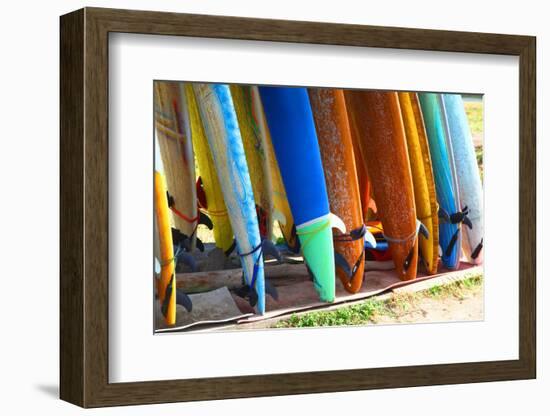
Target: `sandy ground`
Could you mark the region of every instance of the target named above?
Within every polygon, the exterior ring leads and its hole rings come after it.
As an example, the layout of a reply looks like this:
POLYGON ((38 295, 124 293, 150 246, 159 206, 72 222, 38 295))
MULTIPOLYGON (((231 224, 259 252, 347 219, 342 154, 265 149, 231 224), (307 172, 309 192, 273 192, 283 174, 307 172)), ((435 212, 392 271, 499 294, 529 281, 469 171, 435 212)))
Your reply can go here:
POLYGON ((419 323, 451 321, 467 321, 484 320, 483 303, 484 305, 483 285, 480 286, 464 293, 464 298, 459 298, 452 295, 434 296, 424 296, 413 302, 408 310, 398 311, 395 316, 382 315, 377 317, 375 324, 408 323, 419 323))

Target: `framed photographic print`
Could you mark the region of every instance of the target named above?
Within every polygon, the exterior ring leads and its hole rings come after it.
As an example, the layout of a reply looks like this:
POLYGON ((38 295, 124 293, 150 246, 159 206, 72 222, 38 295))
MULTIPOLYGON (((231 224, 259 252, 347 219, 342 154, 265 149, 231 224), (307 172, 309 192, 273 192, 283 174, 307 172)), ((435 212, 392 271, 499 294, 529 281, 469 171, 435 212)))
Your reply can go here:
POLYGON ((535 37, 90 8, 61 16, 61 306, 61 398, 84 407, 92 407, 523 379, 536 377, 536 320, 535 37))

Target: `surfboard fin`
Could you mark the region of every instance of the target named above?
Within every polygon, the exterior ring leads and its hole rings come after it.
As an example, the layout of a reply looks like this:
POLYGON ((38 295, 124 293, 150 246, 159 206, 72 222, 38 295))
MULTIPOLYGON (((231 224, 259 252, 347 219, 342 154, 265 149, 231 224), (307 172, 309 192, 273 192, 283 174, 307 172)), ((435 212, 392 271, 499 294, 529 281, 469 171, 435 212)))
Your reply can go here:
POLYGON ((225 256, 228 257, 229 257, 234 250, 235 250, 236 246, 236 239, 233 239, 233 241, 231 245, 228 249, 224 251, 225 256))
POLYGON ((408 270, 411 264, 412 259, 414 252, 414 247, 415 249, 414 245, 409 252, 403 264, 403 270, 406 271, 408 270))
POLYGON ((471 254, 471 258, 475 260, 479 255, 483 247, 483 238, 471 254))
POLYGON ((179 250, 178 254, 176 254, 176 264, 182 263, 190 267, 192 272, 196 272, 198 271, 198 267, 195 260, 193 256, 183 250, 179 250))
POLYGON ((371 248, 376 248, 377 244, 376 239, 372 233, 367 229, 365 231, 364 237, 364 241, 368 243, 369 244, 371 248))
MULTIPOLYGON (((249 286, 245 282, 241 287, 236 290, 235 289, 235 294, 240 297, 244 299, 248 300, 249 304, 253 307, 256 305, 258 297, 256 292, 254 288, 249 286)), ((244 283, 244 273, 243 275, 243 281, 244 283)))
POLYGON ((471 221, 468 216, 464 216, 463 220, 463 224, 465 224, 469 229, 473 229, 473 225, 471 221))
POLYGON ((264 239, 262 242, 262 252, 264 257, 264 261, 267 256, 270 256, 274 258, 279 262, 283 261, 282 260, 281 254, 272 241, 268 239, 264 239))
POLYGON ((280 224, 285 225, 287 224, 286 216, 281 212, 279 210, 273 209, 272 212, 272 221, 278 221, 280 224))
POLYGON ((458 224, 463 223, 471 229, 473 226, 471 221, 468 216, 469 210, 466 205, 461 211, 449 215, 444 209, 440 207, 438 213, 439 218, 448 223, 453 224, 458 224))
POLYGON ((418 220, 417 219, 418 225, 418 234, 422 235, 424 238, 429 239, 430 235, 429 231, 423 223, 418 220))
POLYGON ((204 244, 197 236, 196 239, 196 247, 200 252, 204 252, 205 248, 204 244))
POLYGON ((190 251, 191 247, 190 243, 189 238, 186 234, 183 233, 179 230, 175 228, 171 228, 172 239, 174 247, 180 247, 186 250, 186 251, 190 251))
POLYGON ((192 302, 190 298, 186 293, 179 289, 176 289, 176 304, 178 304, 184 307, 187 311, 187 312, 191 312, 192 310, 192 302))
POLYGON ((206 214, 201 211, 199 211, 199 217, 198 224, 201 224, 206 225, 209 230, 212 230, 213 228, 213 224, 210 218, 206 214))
POLYGON ((282 232, 283 236, 283 238, 288 249, 290 251, 294 253, 299 253, 301 247, 299 238, 297 236, 296 226, 294 223, 291 229, 291 234, 287 239, 287 234, 286 236, 284 232, 282 232), (293 239, 294 241, 294 246, 290 243, 293 239))
POLYGON ((330 225, 331 228, 335 228, 342 232, 344 235, 347 231, 345 224, 342 219, 341 219, 333 213, 329 213, 329 217, 330 225))
MULTIPOLYGON (((172 228, 172 239, 174 247, 178 247, 183 249, 188 252, 192 252, 192 247, 191 243, 192 237, 195 232, 195 230, 191 237, 183 233, 176 228, 172 228)), ((195 243, 196 247, 199 251, 204 252, 205 247, 202 241, 197 237, 195 237, 195 243)))
MULTIPOLYGON (((167 314, 173 288, 174 280, 175 280, 173 276, 166 288, 163 302, 161 306, 161 312, 165 318, 167 314)), ((179 289, 176 289, 176 303, 184 307, 188 312, 192 312, 192 302, 189 296, 185 293, 179 289)))
MULTIPOLYGON (((251 307, 255 307, 258 302, 258 295, 255 287, 247 285, 248 284, 245 284, 235 291, 235 294, 240 297, 247 300, 251 307)), ((266 279, 264 279, 265 292, 270 295, 273 299, 278 300, 279 298, 278 292, 276 288, 266 279)))
POLYGON ((446 257, 450 257, 452 254, 453 249, 457 241, 460 230, 460 228, 458 228, 453 235, 453 236, 448 245, 445 251, 445 255, 446 257))
POLYGON ((334 253, 335 261, 335 265, 343 270, 347 277, 350 278, 352 277, 352 271, 347 261, 342 254, 336 251, 334 253))

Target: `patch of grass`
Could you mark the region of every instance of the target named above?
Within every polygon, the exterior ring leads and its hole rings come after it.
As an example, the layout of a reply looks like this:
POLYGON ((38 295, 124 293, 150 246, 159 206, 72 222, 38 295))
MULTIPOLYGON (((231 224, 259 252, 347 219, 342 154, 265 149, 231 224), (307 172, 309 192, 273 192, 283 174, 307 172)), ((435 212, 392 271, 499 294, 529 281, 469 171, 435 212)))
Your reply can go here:
POLYGON ((463 300, 471 292, 478 289, 482 284, 483 280, 482 275, 474 275, 463 280, 444 285, 436 285, 426 290, 414 293, 395 294, 386 299, 370 298, 361 303, 327 311, 318 311, 302 314, 293 314, 288 318, 275 323, 273 328, 293 328, 364 325, 377 323, 383 317, 398 318, 411 311, 423 299, 433 297, 437 298, 452 297, 463 300))
POLYGON ((430 296, 435 297, 437 297, 441 295, 443 291, 443 287, 439 285, 437 285, 428 289, 427 292, 430 296))
POLYGON ((465 101, 464 104, 467 117, 473 139, 477 145, 475 149, 477 161, 482 181, 483 179, 483 146, 480 145, 483 134, 483 105, 482 101, 465 101))
POLYGON ((483 150, 482 146, 479 146, 475 148, 477 162, 480 173, 481 180, 483 181, 483 150))
POLYGON ((297 328, 327 326, 360 325, 367 322, 371 322, 376 315, 383 312, 386 307, 385 302, 374 298, 371 298, 360 304, 350 306, 330 311, 318 311, 299 315, 293 314, 287 319, 277 322, 274 327, 277 328, 297 328))
POLYGON ((419 292, 419 294, 433 297, 454 297, 458 299, 464 299, 467 295, 467 293, 472 291, 476 289, 482 285, 482 279, 480 275, 476 276, 469 277, 463 280, 459 281, 446 285, 437 285, 432 287, 426 291, 422 292, 419 292))

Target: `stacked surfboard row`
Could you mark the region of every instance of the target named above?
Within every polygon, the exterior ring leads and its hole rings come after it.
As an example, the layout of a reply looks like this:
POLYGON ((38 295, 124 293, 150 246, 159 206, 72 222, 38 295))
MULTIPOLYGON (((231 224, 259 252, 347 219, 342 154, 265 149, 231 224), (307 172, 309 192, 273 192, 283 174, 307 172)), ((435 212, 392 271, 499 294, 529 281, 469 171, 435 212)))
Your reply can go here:
POLYGON ((289 250, 302 254, 313 284, 322 301, 331 302, 335 299, 335 277, 339 278, 347 291, 354 293, 361 289, 367 260, 392 260, 399 279, 408 280, 416 278, 419 263, 427 274, 437 273, 440 261, 447 269, 457 269, 461 257, 477 264, 482 261, 482 188, 474 147, 461 96, 453 94, 363 91, 315 88, 267 87, 195 83, 155 82, 155 120, 158 148, 161 157, 155 172, 155 255, 161 267, 157 290, 166 323, 175 324, 176 302, 191 310, 191 300, 175 286, 175 269, 178 262, 185 262, 192 270, 196 267, 192 252, 204 248, 195 231, 201 222, 212 229, 216 247, 227 256, 237 253, 243 270, 243 288, 240 292, 261 315, 265 312, 265 295, 277 297, 276 291, 264 277, 264 261, 267 256, 280 257, 274 243, 276 227, 280 229, 289 250))

